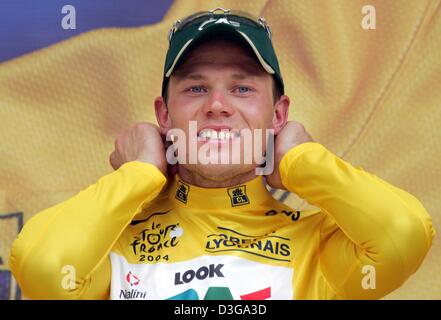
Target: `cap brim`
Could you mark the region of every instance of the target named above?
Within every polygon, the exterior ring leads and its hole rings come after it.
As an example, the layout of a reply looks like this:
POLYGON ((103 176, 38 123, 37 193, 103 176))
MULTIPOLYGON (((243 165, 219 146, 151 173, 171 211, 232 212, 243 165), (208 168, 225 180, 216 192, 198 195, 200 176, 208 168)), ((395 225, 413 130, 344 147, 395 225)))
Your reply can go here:
POLYGON ((256 57, 265 71, 272 75, 275 74, 274 69, 264 60, 253 42, 246 34, 232 26, 228 24, 223 23, 207 25, 206 27, 198 32, 194 38, 188 40, 182 47, 174 59, 172 64, 165 74, 165 77, 169 78, 174 70, 179 64, 182 57, 200 43, 208 38, 215 38, 217 34, 229 34, 232 38, 236 39, 241 42, 245 45, 249 46, 253 51, 256 57))

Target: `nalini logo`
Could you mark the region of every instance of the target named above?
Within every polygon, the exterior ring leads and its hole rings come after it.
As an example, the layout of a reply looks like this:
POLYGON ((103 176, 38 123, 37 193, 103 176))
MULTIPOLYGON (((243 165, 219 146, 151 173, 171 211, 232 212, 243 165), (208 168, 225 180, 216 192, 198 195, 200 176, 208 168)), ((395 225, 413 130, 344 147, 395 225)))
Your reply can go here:
POLYGON ((186 204, 187 202, 188 195, 189 191, 189 186, 181 181, 179 181, 179 186, 177 190, 175 198, 182 202, 186 204))
POLYGON ((130 271, 128 274, 127 272, 126 279, 127 283, 131 284, 129 285, 132 286, 136 286, 140 283, 140 279, 137 276, 133 275, 130 271))
MULTIPOLYGON (((119 298, 122 299, 126 300, 145 299, 146 297, 147 291, 140 291, 136 289, 133 288, 129 290, 125 289, 121 289, 120 291, 119 298)), ((138 286, 141 280, 135 275, 133 274, 129 271, 126 275, 125 279, 127 283, 129 283, 131 287, 136 286, 138 286)))
POLYGON ((229 188, 228 190, 228 194, 230 197, 232 206, 238 206, 248 204, 250 203, 249 200, 248 196, 246 194, 246 187, 247 186, 244 185, 233 188, 229 188))

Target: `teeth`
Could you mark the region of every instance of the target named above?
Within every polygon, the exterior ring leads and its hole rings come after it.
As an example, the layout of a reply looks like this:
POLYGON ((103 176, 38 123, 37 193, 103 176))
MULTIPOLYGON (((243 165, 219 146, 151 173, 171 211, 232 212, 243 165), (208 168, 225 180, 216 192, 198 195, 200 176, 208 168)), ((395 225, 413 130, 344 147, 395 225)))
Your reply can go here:
POLYGON ((199 137, 203 138, 204 139, 213 139, 226 140, 234 138, 239 137, 239 133, 237 132, 222 131, 218 132, 214 130, 206 130, 208 131, 203 131, 199 133, 199 137))

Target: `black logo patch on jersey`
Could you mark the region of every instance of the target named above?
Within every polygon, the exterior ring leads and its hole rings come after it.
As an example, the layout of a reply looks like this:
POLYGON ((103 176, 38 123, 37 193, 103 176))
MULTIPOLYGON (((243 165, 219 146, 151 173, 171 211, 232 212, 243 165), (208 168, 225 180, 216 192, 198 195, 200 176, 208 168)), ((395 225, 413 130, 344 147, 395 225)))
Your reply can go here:
POLYGON ((246 194, 246 185, 242 185, 233 188, 229 188, 228 191, 228 195, 230 196, 232 207, 244 205, 250 203, 248 196, 246 194))
POLYGON ((296 210, 294 214, 293 211, 285 210, 277 211, 273 209, 268 211, 264 214, 267 216, 273 216, 279 214, 284 214, 285 216, 290 217, 292 221, 296 221, 300 218, 301 212, 296 210))
POLYGON ((190 189, 189 185, 188 185, 183 182, 179 180, 179 185, 176 192, 175 198, 182 202, 186 204, 187 202, 189 190, 190 189))

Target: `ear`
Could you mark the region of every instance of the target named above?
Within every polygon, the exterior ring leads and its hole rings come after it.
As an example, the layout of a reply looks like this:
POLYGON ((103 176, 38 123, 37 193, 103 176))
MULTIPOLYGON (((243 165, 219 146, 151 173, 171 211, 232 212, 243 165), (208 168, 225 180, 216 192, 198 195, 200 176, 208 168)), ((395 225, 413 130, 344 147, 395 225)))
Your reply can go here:
POLYGON ((155 98, 154 104, 156 117, 160 130, 161 134, 166 135, 167 133, 171 128, 171 121, 169 116, 168 109, 163 97, 159 96, 159 97, 155 98))
POLYGON ((278 100, 274 106, 274 114, 272 122, 275 136, 276 135, 283 129, 286 124, 288 120, 288 113, 290 104, 290 100, 288 96, 284 95, 282 95, 279 100, 278 100))

